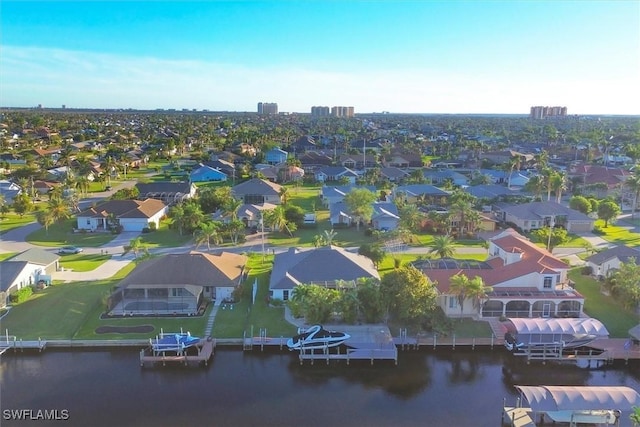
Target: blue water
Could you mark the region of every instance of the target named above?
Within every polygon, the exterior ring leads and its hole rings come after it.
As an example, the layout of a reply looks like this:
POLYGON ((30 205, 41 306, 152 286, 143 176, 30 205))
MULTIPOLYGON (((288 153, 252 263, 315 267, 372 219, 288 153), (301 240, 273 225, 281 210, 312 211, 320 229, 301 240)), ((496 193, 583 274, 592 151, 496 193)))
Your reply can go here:
MULTIPOLYGON (((1 409, 67 409, 70 420, 50 422, 56 425, 93 426, 389 426, 500 426, 503 398, 513 404, 517 396, 512 385, 626 385, 640 390, 640 365, 608 367, 604 369, 586 369, 571 365, 533 364, 529 366, 502 350, 426 350, 401 352, 398 367, 389 362, 368 363, 320 362, 300 364, 294 354, 287 352, 261 353, 219 348, 210 367, 175 367, 140 368, 137 351, 55 351, 49 348, 42 354, 5 354, 0 362, 1 409)), ((30 422, 9 422, 3 419, 2 425, 30 425, 30 422)), ((623 414, 623 425, 630 425, 627 414, 623 414)), ((48 423, 39 421, 31 424, 40 426, 48 423)))

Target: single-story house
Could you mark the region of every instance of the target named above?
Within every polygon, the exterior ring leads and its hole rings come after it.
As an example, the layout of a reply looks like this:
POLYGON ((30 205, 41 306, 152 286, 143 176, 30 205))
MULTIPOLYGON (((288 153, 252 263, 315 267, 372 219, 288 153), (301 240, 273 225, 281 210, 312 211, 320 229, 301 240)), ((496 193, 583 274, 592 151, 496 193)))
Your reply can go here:
POLYGON ((109 313, 113 315, 169 315, 173 314, 194 315, 198 313, 205 299, 211 299, 217 304, 232 298, 233 291, 241 284, 245 277, 246 256, 227 252, 211 254, 192 251, 184 254, 170 254, 141 263, 124 279, 119 283, 117 289, 109 298, 109 313))
POLYGON ((312 284, 335 288, 338 281, 342 281, 354 283, 359 278, 380 278, 379 274, 372 261, 367 257, 350 252, 343 248, 332 246, 324 246, 325 247, 307 249, 291 248, 286 252, 276 254, 270 279, 270 297, 285 301, 289 299, 293 290, 296 286, 312 284))
POLYGON ((371 218, 371 225, 375 230, 390 231, 397 229, 400 219, 397 206, 392 202, 375 202, 373 205, 373 214, 371 218))
POLYGON ((138 189, 139 193, 138 200, 144 200, 150 198, 160 200, 166 204, 170 205, 181 202, 194 197, 197 192, 197 187, 191 182, 181 182, 159 181, 161 182, 143 183, 137 183, 135 187, 138 189))
POLYGON ((143 201, 137 200, 111 200, 90 208, 77 214, 77 229, 81 230, 96 231, 107 231, 112 227, 118 225, 122 226, 122 231, 141 231, 154 223, 156 228, 159 228, 161 218, 166 215, 168 208, 162 201, 150 198, 143 201), (110 223, 112 216, 118 224, 110 223))
POLYGON ((411 184, 407 185, 402 185, 395 188, 393 194, 395 198, 401 198, 406 203, 416 203, 419 199, 430 203, 431 204, 444 204, 450 195, 450 193, 432 185, 426 184, 411 184))
POLYGON ((465 187, 464 190, 468 193, 479 199, 496 199, 504 197, 519 196, 524 196, 528 195, 519 190, 507 188, 506 186, 497 184, 481 184, 465 187))
POLYGON ((342 201, 346 195, 355 189, 364 188, 369 190, 375 193, 376 191, 375 186, 359 186, 352 184, 351 185, 339 186, 323 186, 320 194, 322 201, 325 206, 329 207, 334 204, 342 201))
POLYGON ((533 202, 516 205, 508 205, 504 203, 500 203, 496 204, 494 209, 496 212, 499 220, 513 224, 526 232, 542 228, 551 224, 564 227, 569 232, 573 233, 590 232, 593 228, 595 220, 580 212, 551 201, 545 201, 543 202, 533 202))
POLYGON ((235 197, 241 199, 246 204, 258 204, 269 203, 278 205, 282 203, 281 194, 282 187, 278 184, 257 178, 256 177, 232 187, 232 192, 235 197))
POLYGON ((342 154, 340 155, 338 163, 343 166, 350 169, 356 169, 371 168, 375 167, 378 163, 377 156, 373 154, 369 154, 365 155, 360 153, 356 154, 342 154))
POLYGON ((0 308, 5 307, 11 294, 27 286, 37 285, 41 281, 47 284, 51 284, 51 274, 58 269, 59 256, 51 252, 45 251, 41 249, 32 248, 0 263, 0 308))
POLYGON ((537 246, 512 229, 507 229, 489 239, 489 257, 488 261, 445 259, 417 261, 413 264, 424 273, 436 286, 439 292, 438 304, 448 316, 513 317, 579 317, 583 314, 584 297, 570 285, 567 275, 569 266, 546 250, 537 246), (457 296, 451 289, 451 277, 462 273, 471 279, 477 276, 481 277, 485 285, 492 288, 486 294, 486 298, 475 305, 471 298, 466 298, 461 309, 457 296))
POLYGON ((329 220, 332 226, 338 225, 340 224, 351 225, 353 219, 345 202, 339 201, 329 205, 329 220))
POLYGON ((215 181, 222 182, 227 180, 227 175, 223 172, 219 170, 206 165, 200 164, 200 167, 196 168, 190 173, 189 178, 191 182, 208 182, 215 181))
POLYGON ((586 258, 586 264, 592 268, 592 274, 599 277, 609 277, 615 270, 619 269, 622 263, 627 263, 633 258, 637 264, 640 264, 640 249, 633 248, 623 245, 619 245, 594 254, 586 258))
POLYGON ((338 181, 344 177, 348 179, 351 184, 355 184, 356 179, 358 178, 358 174, 354 171, 346 167, 342 166, 325 166, 316 170, 314 174, 315 179, 320 182, 334 181, 338 181))
POLYGON ((468 178, 464 175, 460 173, 450 169, 423 169, 423 176, 433 184, 437 185, 441 185, 448 181, 457 186, 463 186, 468 184, 468 178))
POLYGON ((245 226, 250 227, 259 227, 262 225, 261 221, 263 211, 269 211, 275 209, 277 205, 269 203, 265 203, 261 204, 244 204, 239 207, 236 213, 237 218, 245 223, 245 226))
POLYGON ((31 264, 40 266, 41 270, 41 274, 45 274, 50 275, 59 269, 59 263, 60 257, 56 254, 52 252, 37 248, 31 248, 9 259, 12 261, 25 261, 31 264))
POLYGON ((399 182, 408 176, 407 172, 397 167, 384 167, 380 169, 380 176, 385 179, 391 182, 399 182))

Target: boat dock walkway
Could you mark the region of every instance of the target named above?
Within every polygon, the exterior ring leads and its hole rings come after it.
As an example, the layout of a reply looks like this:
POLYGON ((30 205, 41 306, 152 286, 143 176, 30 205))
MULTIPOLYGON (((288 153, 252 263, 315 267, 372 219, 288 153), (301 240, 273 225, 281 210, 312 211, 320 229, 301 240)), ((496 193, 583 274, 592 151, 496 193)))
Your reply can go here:
POLYGON ((511 427, 537 427, 533 420, 529 414, 530 410, 529 408, 517 407, 503 407, 502 424, 506 424, 511 427))
POLYGON ((8 349, 13 349, 14 352, 20 351, 24 351, 25 349, 43 351, 47 345, 47 341, 42 339, 34 340, 25 340, 19 339, 15 336, 5 335, 0 340, 0 355, 5 353, 8 349))
POLYGON ((524 351, 514 353, 514 356, 526 357, 528 363, 531 361, 557 361, 562 362, 585 361, 599 363, 612 363, 617 360, 627 363, 631 360, 640 360, 640 345, 634 343, 631 340, 622 338, 601 338, 594 341, 587 346, 573 349, 566 349, 556 344, 536 346, 524 351))
POLYGON ((185 365, 189 365, 190 363, 199 364, 204 363, 205 367, 213 356, 216 343, 216 339, 207 339, 195 346, 197 349, 197 355, 180 354, 174 355, 155 354, 149 349, 144 349, 140 351, 140 364, 142 368, 147 364, 153 364, 160 363, 164 366, 168 363, 182 363, 185 365))

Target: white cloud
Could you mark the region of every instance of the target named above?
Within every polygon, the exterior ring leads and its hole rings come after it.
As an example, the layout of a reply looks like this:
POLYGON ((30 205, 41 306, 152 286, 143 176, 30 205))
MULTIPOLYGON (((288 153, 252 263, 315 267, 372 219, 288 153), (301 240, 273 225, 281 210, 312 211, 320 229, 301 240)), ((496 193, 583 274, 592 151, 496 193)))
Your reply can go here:
POLYGON ((356 112, 382 111, 424 113, 514 113, 527 114, 530 105, 566 105, 572 113, 639 114, 640 108, 636 102, 640 94, 637 78, 617 75, 617 79, 592 81, 540 75, 534 69, 521 72, 493 70, 481 72, 469 65, 453 71, 438 69, 436 60, 430 69, 403 69, 400 64, 394 68, 355 70, 322 70, 301 66, 251 68, 237 65, 193 60, 171 60, 147 57, 136 57, 29 47, 3 46, 0 55, 0 101, 3 106, 55 106, 109 108, 191 108, 217 110, 254 111, 258 101, 277 102, 281 111, 309 112, 312 105, 347 105, 355 107, 356 112))

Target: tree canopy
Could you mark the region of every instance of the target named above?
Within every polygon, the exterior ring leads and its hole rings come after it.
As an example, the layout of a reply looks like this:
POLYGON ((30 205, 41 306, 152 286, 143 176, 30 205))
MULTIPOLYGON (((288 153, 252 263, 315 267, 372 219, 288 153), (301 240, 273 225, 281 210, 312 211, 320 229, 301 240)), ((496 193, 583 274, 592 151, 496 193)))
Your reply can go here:
POLYGON ((388 314, 397 320, 404 323, 417 323, 434 310, 436 306, 437 291, 422 272, 411 265, 407 265, 394 270, 386 274, 382 280, 380 286, 380 291, 383 303, 388 314))

